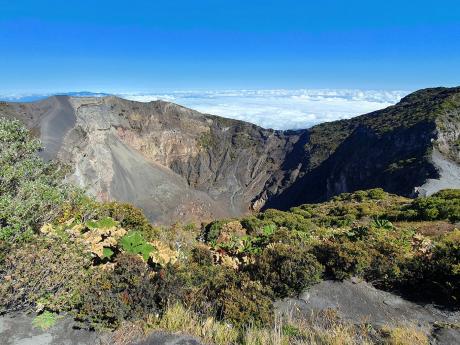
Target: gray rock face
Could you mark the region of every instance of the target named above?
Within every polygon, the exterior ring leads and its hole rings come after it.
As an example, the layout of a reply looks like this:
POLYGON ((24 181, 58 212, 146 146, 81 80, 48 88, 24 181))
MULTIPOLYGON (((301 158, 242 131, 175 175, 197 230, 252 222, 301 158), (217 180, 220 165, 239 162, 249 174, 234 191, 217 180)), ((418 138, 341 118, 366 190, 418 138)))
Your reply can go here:
POLYGON ((324 281, 314 286, 297 298, 291 298, 279 301, 275 304, 276 312, 283 314, 297 313, 307 318, 313 313, 330 309, 336 310, 341 319, 356 324, 369 324, 376 328, 387 326, 401 326, 405 325, 417 327, 430 336, 433 344, 440 344, 447 345, 459 343, 460 335, 460 330, 456 328, 441 327, 437 325, 456 325, 460 320, 460 312, 450 312, 439 309, 432 305, 420 305, 406 300, 394 294, 376 289, 366 282, 355 280, 348 280, 343 282, 333 281, 324 281))
POLYGON ((116 200, 129 202, 141 207, 152 221, 159 223, 185 222, 191 220, 199 221, 230 216, 237 216, 249 211, 256 196, 262 193, 268 181, 278 174, 281 181, 284 177, 282 166, 287 155, 295 146, 301 135, 263 129, 247 123, 206 115, 166 102, 136 103, 114 97, 92 98, 77 98, 58 96, 37 103, 17 104, 4 104, 0 109, 0 115, 22 119, 43 141, 45 158, 58 158, 70 164, 74 169, 70 181, 84 187, 92 194, 103 200, 116 200))
POLYGON ((151 334, 141 341, 136 340, 137 336, 132 339, 125 339, 121 342, 115 339, 113 334, 108 332, 98 332, 75 328, 76 325, 72 318, 63 316, 57 320, 56 324, 46 330, 42 330, 33 326, 33 315, 19 313, 0 316, 0 345, 109 345, 116 344, 149 345, 199 345, 203 344, 191 336, 176 334, 170 334, 162 332, 156 332, 151 334))
POLYGON ((56 158, 64 140, 65 135, 75 126, 76 118, 74 110, 67 97, 63 96, 59 96, 50 99, 52 105, 48 111, 44 115, 42 119, 40 128, 41 132, 41 139, 43 146, 47 148, 42 153, 43 157, 48 160, 56 158))
POLYGON ((406 97, 398 104, 386 109, 351 119, 322 124, 306 130, 294 131, 274 131, 243 122, 204 114, 173 104, 161 101, 146 103, 133 102, 113 97, 94 98, 58 96, 34 103, 0 103, 0 116, 19 118, 42 139, 45 149, 42 154, 46 158, 58 158, 70 164, 74 170, 69 180, 84 187, 101 200, 117 200, 130 202, 143 209, 152 221, 159 223, 186 222, 191 220, 202 221, 215 218, 238 216, 252 210, 267 208, 287 209, 303 203, 322 201, 339 193, 378 187, 400 195, 431 194, 442 188, 460 186, 460 149, 458 145, 460 133, 460 88, 438 88, 419 91, 406 97))
POLYGON ((429 179, 421 186, 415 189, 420 195, 427 196, 431 195, 440 190, 449 188, 453 188, 460 189, 460 166, 456 163, 447 157, 443 155, 435 148, 432 153, 431 160, 433 164, 436 168, 439 174, 439 178, 435 179, 429 179))
POLYGON ((33 316, 24 314, 11 314, 0 317, 0 344, 5 345, 95 345, 100 344, 100 334, 83 330, 73 328, 74 324, 73 320, 69 318, 64 318, 58 321, 56 325, 45 331, 32 326, 33 316))

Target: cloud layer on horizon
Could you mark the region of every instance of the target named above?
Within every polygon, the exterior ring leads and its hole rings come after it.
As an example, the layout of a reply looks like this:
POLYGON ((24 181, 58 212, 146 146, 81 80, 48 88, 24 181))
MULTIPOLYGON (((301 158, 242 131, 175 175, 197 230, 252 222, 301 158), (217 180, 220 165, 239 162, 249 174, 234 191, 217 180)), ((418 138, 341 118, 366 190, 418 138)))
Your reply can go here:
POLYGON ((303 89, 299 90, 236 90, 214 91, 178 91, 160 94, 139 93, 135 94, 126 93, 118 95, 127 99, 144 102, 153 101, 159 99, 172 102, 206 113, 251 122, 266 128, 281 129, 295 129, 308 128, 319 123, 349 118, 387 107, 396 103, 409 92, 403 91, 351 90, 338 90, 303 89))
MULTIPOLYGON (((266 128, 281 129, 295 129, 308 128, 319 123, 349 118, 387 107, 396 103, 404 96, 408 94, 408 91, 395 90, 391 91, 348 89, 299 89, 295 90, 279 89, 272 90, 219 90, 197 91, 173 91, 161 93, 137 93, 132 92, 116 93, 117 96, 134 101, 147 102, 158 100, 173 102, 201 112, 250 122, 266 128)), ((0 95, 0 100, 15 101, 33 101, 47 97, 52 94, 11 95, 0 95)), ((74 92, 72 93, 64 93, 72 96, 106 96, 106 93, 74 92)))

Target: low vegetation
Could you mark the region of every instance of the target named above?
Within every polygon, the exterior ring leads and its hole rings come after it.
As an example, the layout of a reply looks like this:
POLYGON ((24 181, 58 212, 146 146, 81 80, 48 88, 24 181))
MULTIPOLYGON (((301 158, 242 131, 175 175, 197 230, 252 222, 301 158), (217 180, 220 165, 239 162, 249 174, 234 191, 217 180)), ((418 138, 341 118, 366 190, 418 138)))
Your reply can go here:
POLYGON ((238 219, 218 220, 200 228, 192 225, 176 225, 163 229, 152 226, 140 211, 131 205, 116 202, 102 203, 85 196, 83 192, 63 183, 65 168, 41 161, 37 153, 40 144, 17 122, 0 120, 0 311, 33 310, 39 313, 35 323, 48 327, 59 313, 69 313, 85 327, 100 329, 115 329, 128 322, 141 322, 144 328, 186 332, 215 344, 371 344, 377 339, 389 344, 427 344, 426 337, 416 329, 404 327, 376 330, 363 326, 346 324, 330 313, 310 320, 290 317, 281 319, 273 311, 273 300, 297 295, 323 279, 344 279, 355 275, 383 289, 397 291, 413 298, 456 308, 460 307, 460 232, 455 225, 460 219, 460 190, 446 190, 429 197, 412 200, 386 193, 380 189, 343 194, 321 204, 302 205, 287 212, 271 210, 238 219))

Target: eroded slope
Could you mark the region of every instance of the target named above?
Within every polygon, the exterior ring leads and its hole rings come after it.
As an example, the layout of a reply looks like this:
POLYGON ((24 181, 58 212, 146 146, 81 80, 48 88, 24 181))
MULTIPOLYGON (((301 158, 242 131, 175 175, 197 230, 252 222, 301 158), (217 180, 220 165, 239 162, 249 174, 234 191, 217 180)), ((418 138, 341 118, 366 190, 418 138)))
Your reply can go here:
POLYGON ((1 103, 0 115, 19 118, 41 138, 45 147, 44 158, 59 158, 72 165, 74 172, 70 179, 87 188, 93 194, 104 200, 115 199, 131 202, 144 209, 151 219, 161 223, 178 221, 199 220, 240 215, 249 211, 272 207, 284 209, 307 202, 321 201, 343 192, 379 187, 391 192, 407 196, 433 193, 441 188, 459 186, 460 168, 460 88, 437 88, 418 91, 404 98, 395 106, 351 119, 321 124, 308 130, 292 131, 275 131, 247 123, 204 114, 167 102, 138 103, 113 97, 85 98, 58 96, 34 103, 1 103))

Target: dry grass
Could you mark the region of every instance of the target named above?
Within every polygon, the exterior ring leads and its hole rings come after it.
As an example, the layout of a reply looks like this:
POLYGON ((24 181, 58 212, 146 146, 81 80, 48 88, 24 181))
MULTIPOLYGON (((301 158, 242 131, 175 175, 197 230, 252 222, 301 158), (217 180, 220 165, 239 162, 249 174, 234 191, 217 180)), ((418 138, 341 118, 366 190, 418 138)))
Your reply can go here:
POLYGON ((386 335, 385 344, 390 345, 415 345, 413 344, 422 345, 429 345, 429 340, 425 334, 419 329, 414 326, 409 325, 407 326, 400 326, 393 328, 384 328, 384 334, 386 335))
POLYGON ((203 320, 189 310, 178 304, 174 304, 168 308, 160 319, 149 323, 151 328, 158 329, 174 333, 179 332, 195 336, 200 338, 206 343, 218 345, 225 345, 236 344, 238 339, 239 334, 236 329, 225 323, 219 322, 211 318, 203 320))
POLYGON ((453 231, 456 227, 456 225, 446 221, 414 221, 410 222, 396 222, 393 224, 399 228, 408 229, 414 229, 418 233, 431 238, 439 236, 447 233, 453 231))
POLYGON ((371 345, 376 344, 372 339, 380 334, 381 338, 378 344, 394 345, 429 345, 428 339, 424 333, 412 326, 385 327, 381 333, 366 325, 357 326, 341 321, 334 310, 328 310, 309 317, 289 315, 276 316, 274 325, 270 328, 260 328, 249 326, 242 330, 238 330, 223 322, 219 322, 211 318, 201 319, 191 311, 186 309, 178 303, 169 307, 160 319, 152 318, 149 323, 149 331, 161 330, 167 332, 188 334, 199 338, 205 343, 219 345, 371 345))
POLYGON ((263 329, 250 326, 243 331, 241 343, 245 345, 285 345, 289 344, 289 337, 283 333, 283 325, 281 319, 277 316, 275 320, 275 325, 271 328, 263 328, 263 329))
POLYGON ((292 313, 284 316, 278 321, 283 332, 283 336, 287 338, 286 342, 279 343, 281 344, 308 345, 363 345, 372 344, 369 338, 367 329, 365 328, 342 322, 339 318, 336 310, 331 309, 315 314, 305 317, 305 315, 292 313))
POLYGON ((112 333, 102 337, 100 341, 100 345, 130 345, 134 342, 140 341, 146 334, 142 322, 126 322, 121 325, 117 330, 112 333))

